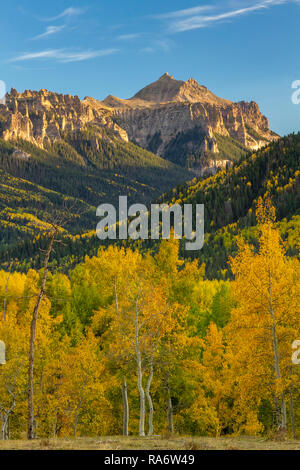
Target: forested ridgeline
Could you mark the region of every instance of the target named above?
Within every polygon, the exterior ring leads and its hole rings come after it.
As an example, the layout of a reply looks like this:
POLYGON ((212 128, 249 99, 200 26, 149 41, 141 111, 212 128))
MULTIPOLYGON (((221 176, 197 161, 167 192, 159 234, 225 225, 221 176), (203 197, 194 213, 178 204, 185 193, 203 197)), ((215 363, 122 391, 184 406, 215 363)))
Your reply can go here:
POLYGON ((188 203, 192 204, 201 203, 206 205, 206 225, 208 231, 216 230, 228 224, 234 223, 243 218, 244 226, 250 226, 255 219, 255 207, 258 197, 271 197, 276 207, 278 219, 289 218, 299 213, 300 207, 300 134, 290 135, 261 149, 242 158, 230 169, 220 171, 215 175, 205 179, 195 179, 174 189, 168 193, 163 195, 159 200, 171 203, 188 203))
POLYGON ((128 195, 129 201, 145 203, 155 199, 167 188, 171 188, 179 182, 185 181, 190 175, 186 170, 181 169, 157 156, 130 143, 122 142, 105 130, 99 130, 90 127, 76 133, 63 135, 63 139, 42 149, 26 141, 6 142, 0 139, 0 201, 1 247, 6 249, 15 244, 32 239, 43 231, 56 212, 61 212, 68 208, 74 215, 65 229, 72 234, 83 233, 95 228, 95 209, 102 203, 118 204, 118 195, 128 195))
MULTIPOLYGON (((300 437, 300 396, 299 392, 300 366, 292 364, 292 342, 300 336, 300 274, 298 258, 288 258, 275 222, 274 209, 259 200, 257 212, 256 248, 239 238, 237 256, 229 260, 234 277, 233 281, 204 280, 205 266, 179 259, 178 240, 164 240, 155 255, 142 256, 138 250, 114 246, 99 250, 97 256, 87 258, 67 275, 59 273, 49 273, 44 297, 39 309, 35 347, 34 378, 34 432, 36 437, 112 435, 126 433, 142 435, 168 433, 213 436, 239 434, 271 436, 278 431, 300 437)), ((11 273, 0 271, 0 338, 7 344, 6 364, 1 366, 0 383, 0 414, 3 438, 25 437, 27 423, 28 357, 30 324, 43 273, 31 270, 23 274, 14 271, 12 266, 11 273)))
MULTIPOLYGON (((39 268, 43 265, 40 249, 46 246, 42 236, 57 208, 62 213, 68 207, 73 215, 71 222, 66 224, 64 245, 57 247, 52 265, 60 266, 62 271, 66 272, 87 254, 96 255, 100 242, 94 232, 97 221, 95 210, 99 201, 111 201, 116 203, 119 194, 129 194, 129 201, 147 202, 155 200, 154 194, 159 190, 133 180, 134 166, 130 169, 131 177, 129 186, 123 172, 128 171, 122 167, 118 172, 110 173, 111 179, 104 178, 105 170, 98 171, 92 162, 87 167, 75 165, 73 181, 72 165, 56 155, 51 157, 40 149, 35 148, 36 157, 27 159, 1 157, 7 168, 0 173, 2 209, 1 216, 1 238, 0 263, 7 269, 11 259, 18 259, 18 269, 25 271, 30 267, 39 268), (45 185, 19 178, 28 174, 34 181, 35 168, 39 176, 35 178, 45 185), (6 171, 20 175, 14 176, 6 171), (51 162, 46 165, 47 157, 51 162)), ((275 206, 280 232, 287 245, 287 253, 293 257, 297 251, 297 241, 300 237, 300 185, 299 181, 300 155, 300 134, 288 136, 260 150, 243 157, 231 168, 204 179, 196 179, 176 187, 159 198, 157 202, 178 203, 204 203, 205 207, 205 246, 200 252, 186 252, 181 243, 180 256, 198 258, 200 265, 206 263, 206 279, 230 279, 233 275, 228 262, 228 257, 237 253, 237 236, 241 231, 250 243, 256 243, 257 235, 255 206, 258 199, 271 197, 275 206)), ((88 155, 91 162, 97 153, 89 140, 92 130, 88 130, 69 136, 54 148, 69 148, 78 155, 88 155)), ((147 169, 157 185, 166 184, 165 177, 171 179, 166 183, 170 185, 173 170, 147 169), (156 179, 157 172, 161 176, 156 179)), ((144 251, 157 251, 159 245, 150 241, 134 244, 144 251)), ((31 143, 18 143, 24 151, 33 153, 31 143)), ((11 144, 1 143, 7 152, 13 152, 11 144)))
POLYGON ((205 204, 205 230, 206 238, 204 247, 200 252, 188 253, 193 257, 199 257, 200 263, 205 263, 207 268, 207 277, 212 278, 221 278, 231 276, 231 271, 227 261, 229 256, 237 252, 237 235, 242 231, 249 241, 255 243, 257 229, 256 225, 255 208, 259 198, 271 198, 275 207, 281 233, 288 245, 288 252, 291 256, 295 255, 300 237, 300 134, 292 134, 253 153, 249 153, 234 164, 232 168, 221 171, 214 176, 204 179, 195 179, 188 183, 181 185, 159 198, 159 202, 186 204, 205 204))

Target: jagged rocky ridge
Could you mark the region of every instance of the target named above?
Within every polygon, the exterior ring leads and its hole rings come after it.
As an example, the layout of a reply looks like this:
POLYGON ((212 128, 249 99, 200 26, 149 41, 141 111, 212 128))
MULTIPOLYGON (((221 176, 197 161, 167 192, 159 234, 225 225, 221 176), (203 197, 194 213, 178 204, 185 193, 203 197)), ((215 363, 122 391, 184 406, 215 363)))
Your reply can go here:
POLYGON ((102 103, 112 108, 114 121, 127 132, 129 139, 134 140, 137 144, 166 158, 172 159, 171 151, 177 143, 186 155, 195 152, 202 154, 208 153, 217 155, 220 150, 217 136, 233 139, 246 148, 255 150, 260 148, 279 137, 270 130, 268 119, 262 115, 257 104, 253 101, 249 103, 243 101, 236 103, 217 97, 205 87, 200 85, 193 79, 184 82, 175 79, 166 73, 157 81, 146 87, 129 100, 124 100, 111 96, 107 97, 102 103))
POLYGON ((279 137, 269 129, 268 119, 262 115, 257 104, 253 101, 249 103, 243 101, 236 103, 217 97, 204 86, 199 85, 193 78, 185 82, 176 79, 165 73, 159 80, 147 86, 130 99, 124 100, 110 95, 102 102, 89 97, 81 101, 77 96, 63 95, 43 90, 37 92, 27 91, 20 93, 13 89, 6 97, 6 105, 0 105, 0 137, 6 140, 23 139, 42 147, 47 143, 60 139, 63 132, 71 132, 82 129, 89 123, 109 130, 118 138, 126 142, 131 141, 143 148, 183 166, 189 166, 199 171, 209 168, 217 170, 217 166, 223 167, 234 158, 230 155, 225 155, 223 151, 224 140, 230 142, 230 148, 256 150, 279 137))
POLYGON ((122 140, 128 142, 127 132, 122 129, 112 120, 110 110, 95 100, 89 99, 82 101, 77 96, 65 95, 50 92, 46 90, 40 90, 39 92, 26 90, 24 93, 19 93, 13 88, 10 93, 6 95, 6 101, 5 105, 0 105, 0 136, 5 140, 23 139, 29 141, 38 146, 44 147, 45 143, 51 143, 61 138, 62 132, 72 132, 83 128, 88 124, 93 124, 100 127, 103 127, 111 131, 122 140))

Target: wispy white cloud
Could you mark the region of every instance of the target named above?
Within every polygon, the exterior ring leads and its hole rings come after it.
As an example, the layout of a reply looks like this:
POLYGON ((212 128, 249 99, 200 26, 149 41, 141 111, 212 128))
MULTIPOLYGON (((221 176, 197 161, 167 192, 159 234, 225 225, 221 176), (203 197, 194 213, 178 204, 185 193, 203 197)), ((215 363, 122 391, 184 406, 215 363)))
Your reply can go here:
POLYGON ((73 62, 82 61, 99 57, 109 56, 118 52, 118 49, 103 49, 105 50, 91 51, 87 51, 72 53, 65 53, 61 59, 61 61, 66 63, 69 62, 73 62))
POLYGON ((62 26, 49 26, 47 27, 45 32, 33 38, 34 40, 39 39, 47 38, 48 37, 56 34, 62 31, 67 26, 63 25, 60 25, 62 26))
POLYGON ((133 33, 131 34, 126 34, 120 35, 116 37, 116 40, 125 41, 129 40, 133 40, 141 37, 141 34, 139 33, 133 33))
POLYGON ((53 21, 64 18, 78 16, 84 13, 85 11, 84 9, 80 8, 69 7, 62 12, 56 16, 51 18, 46 18, 43 20, 48 21, 53 21))
POLYGON ((174 11, 162 14, 155 15, 154 17, 158 19, 167 19, 184 17, 193 15, 205 12, 211 10, 215 8, 213 5, 202 5, 204 6, 199 6, 191 8, 174 11))
POLYGON ((299 3, 299 0, 263 0, 249 6, 242 7, 229 10, 224 10, 217 14, 213 15, 201 14, 209 9, 217 8, 217 6, 201 6, 189 9, 176 11, 163 15, 158 15, 156 18, 173 20, 169 25, 169 31, 175 33, 187 31, 207 27, 215 23, 224 21, 243 16, 258 11, 265 10, 273 6, 293 2, 299 3))
POLYGON ((152 43, 145 47, 140 50, 140 53, 147 53, 145 54, 154 53, 160 51, 167 53, 172 49, 173 42, 168 39, 159 39, 152 41, 152 43))
POLYGON ((45 51, 42 51, 34 53, 25 53, 21 55, 14 58, 10 59, 10 62, 16 62, 30 60, 35 59, 54 58, 55 58, 57 53, 59 53, 59 50, 49 50, 45 51))
POLYGON ((34 60, 47 59, 52 59, 64 63, 77 62, 105 56, 111 55, 119 51, 116 49, 110 49, 96 50, 80 51, 74 52, 69 50, 63 49, 54 49, 50 50, 46 50, 32 53, 25 53, 21 55, 14 58, 10 59, 10 62, 18 62, 34 60))

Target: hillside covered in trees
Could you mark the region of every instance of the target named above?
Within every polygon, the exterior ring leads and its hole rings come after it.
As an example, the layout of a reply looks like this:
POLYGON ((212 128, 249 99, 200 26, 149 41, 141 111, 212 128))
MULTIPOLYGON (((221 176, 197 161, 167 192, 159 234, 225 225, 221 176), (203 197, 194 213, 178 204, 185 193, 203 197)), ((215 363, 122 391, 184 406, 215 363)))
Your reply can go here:
POLYGON ((191 177, 176 166, 131 144, 121 142, 90 127, 65 135, 63 140, 43 149, 24 141, 10 143, 1 141, 1 206, 0 336, 6 347, 6 364, 1 366, 0 385, 1 439, 29 437, 66 437, 129 434, 150 435, 160 433, 213 436, 241 435, 274 436, 277 432, 298 438, 300 430, 299 368, 292 366, 292 343, 300 336, 299 232, 300 228, 299 197, 300 135, 291 135, 256 152, 243 155, 232 167, 207 178, 197 178, 176 187, 172 182, 191 177), (100 243, 94 232, 96 204, 106 201, 115 202, 121 193, 128 194, 130 201, 205 204, 205 247, 199 252, 184 252, 182 242, 176 240, 100 243), (66 222, 54 230, 57 215, 66 222), (32 388, 28 380, 28 370, 32 371, 32 388), (34 317, 36 330, 33 343, 32 336, 34 317), (28 417, 29 395, 32 405, 28 417), (29 353, 34 346, 34 361, 29 353), (173 189, 158 195, 171 185, 173 189))
MULTIPOLYGON (((127 169, 121 168, 119 174, 110 172, 112 180, 106 180, 103 184, 109 194, 116 198, 123 189, 128 191, 132 201, 137 201, 146 203, 150 201, 165 202, 171 205, 175 203, 205 204, 205 246, 200 252, 189 252, 188 256, 197 258, 200 264, 206 264, 206 277, 210 279, 231 279, 232 274, 227 258, 237 252, 237 236, 241 231, 247 239, 255 244, 257 237, 255 210, 258 197, 271 198, 276 209, 276 215, 280 232, 287 245, 287 253, 293 257, 297 251, 297 242, 300 236, 300 192, 299 188, 300 162, 300 134, 285 137, 256 152, 245 155, 232 167, 207 178, 195 178, 165 193, 157 199, 154 195, 155 191, 145 185, 140 193, 141 185, 137 183, 125 188, 126 178, 121 176, 127 169)), ((17 162, 23 170, 14 171, 15 176, 7 173, 9 164, 15 160, 4 158, 6 167, 0 174, 0 178, 3 182, 1 224, 6 229, 1 232, 2 240, 0 255, 0 261, 4 267, 9 265, 11 259, 18 259, 19 269, 25 270, 31 267, 41 268, 42 264, 42 257, 38 247, 45 247, 46 242, 43 238, 43 233, 52 215, 57 209, 66 210, 64 203, 73 211, 77 210, 80 216, 73 218, 71 223, 66 225, 64 245, 57 247, 55 258, 51 263, 56 266, 59 264, 64 272, 87 254, 96 255, 100 242, 94 232, 96 223, 95 210, 99 194, 99 189, 92 190, 92 184, 97 184, 98 173, 89 172, 85 177, 90 181, 86 188, 80 175, 80 185, 76 187, 76 180, 80 173, 75 173, 73 185, 63 178, 67 167, 60 161, 61 167, 57 169, 54 164, 58 157, 53 156, 46 171, 39 161, 31 160, 31 165, 35 164, 37 173, 42 172, 46 181, 44 187, 34 182, 34 170, 30 182, 22 177, 31 173, 25 165, 30 163, 17 162), (53 175, 49 189, 45 189, 47 180, 53 175), (77 190, 82 191, 79 199, 74 196, 77 190), (24 190, 30 196, 24 201, 24 190), (67 196, 62 192, 65 184, 67 196)), ((145 168, 133 170, 144 172, 150 177, 151 173, 157 184, 166 184, 165 176, 175 174, 179 178, 176 166, 171 170, 156 170, 145 168), (160 175, 157 180, 154 176, 156 171, 160 175)), ((157 251, 158 244, 149 240, 137 244, 144 252, 148 250, 157 251)), ((72 150, 80 153, 85 145, 83 139, 77 140, 75 134, 72 138, 72 150)), ((181 243, 180 254, 181 258, 187 256, 181 243)), ((160 164, 168 167, 169 163, 159 160, 160 164)), ((45 153, 39 149, 40 154, 44 157, 45 153)), ((28 152, 30 143, 25 146, 28 152)), ((68 179, 72 184, 72 176, 68 179)), ((103 193, 103 200, 107 201, 103 193)))
POLYGON ((205 227, 206 239, 204 249, 200 252, 191 255, 199 258, 200 262, 206 264, 207 274, 211 278, 223 278, 231 275, 227 257, 237 252, 237 236, 241 231, 253 244, 257 238, 255 208, 259 198, 271 198, 276 210, 276 215, 281 234, 287 245, 288 252, 291 256, 296 254, 300 236, 300 134, 294 134, 283 138, 254 153, 248 153, 246 157, 242 157, 232 168, 221 171, 214 176, 203 179, 197 179, 176 188, 159 198, 159 202, 186 204, 205 204, 205 227))
MULTIPOLYGON (((243 434, 273 436, 279 431, 292 437, 300 436, 299 366, 292 367, 292 343, 300 335, 300 272, 298 258, 288 258, 275 221, 275 212, 270 203, 259 200, 257 210, 257 250, 240 238, 237 256, 229 260, 234 277, 233 282, 204 280, 205 266, 199 268, 198 262, 180 261, 178 240, 163 240, 156 255, 142 256, 138 251, 110 246, 75 267, 69 274, 49 273, 39 311, 35 344, 34 381, 34 437, 93 436, 127 434, 149 435, 165 433, 183 435, 222 436, 243 434)), ((30 322, 44 272, 30 270, 25 274, 0 272, 0 296, 5 299, 4 309, 0 304, 0 336, 7 346, 6 365, 2 366, 0 378, 0 417, 2 425, 2 438, 21 438, 27 431, 27 381, 30 322)))
MULTIPOLYGON (((95 209, 102 203, 117 204, 119 195, 127 195, 129 201, 137 201, 147 203, 159 196, 166 188, 170 189, 179 182, 183 182, 191 176, 188 172, 131 143, 122 142, 106 130, 89 127, 72 134, 65 133, 64 138, 42 149, 27 141, 6 142, 0 139, 0 184, 1 188, 0 205, 0 225, 1 229, 0 242, 2 253, 11 247, 29 243, 45 229, 57 213, 62 213, 68 208, 72 215, 70 222, 65 228, 66 232, 75 235, 88 232, 96 227, 95 209)), ((21 248, 20 259, 23 252, 21 248)))

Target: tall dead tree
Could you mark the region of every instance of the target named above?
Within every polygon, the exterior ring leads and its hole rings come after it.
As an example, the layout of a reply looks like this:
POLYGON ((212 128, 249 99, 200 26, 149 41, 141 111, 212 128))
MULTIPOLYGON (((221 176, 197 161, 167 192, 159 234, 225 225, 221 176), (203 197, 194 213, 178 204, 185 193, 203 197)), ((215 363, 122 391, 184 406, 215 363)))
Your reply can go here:
POLYGON ((55 216, 53 222, 48 222, 51 226, 48 236, 49 241, 48 246, 45 252, 42 281, 41 287, 39 292, 33 312, 30 330, 29 355, 28 380, 28 414, 27 437, 29 440, 34 439, 35 435, 34 416, 34 367, 35 345, 37 322, 40 306, 44 296, 48 274, 48 268, 50 256, 53 250, 54 243, 62 243, 62 241, 56 239, 64 224, 70 222, 74 217, 74 212, 78 215, 82 215, 84 211, 79 211, 75 205, 69 207, 64 203, 62 208, 55 216))
POLYGON ((35 343, 36 331, 38 315, 40 306, 45 292, 46 284, 48 273, 48 266, 50 257, 58 230, 58 226, 54 226, 50 234, 50 239, 48 247, 45 255, 43 272, 42 283, 33 312, 30 331, 29 356, 28 381, 28 424, 27 437, 29 440, 34 439, 35 432, 34 427, 34 405, 33 401, 34 387, 34 365, 35 343))

